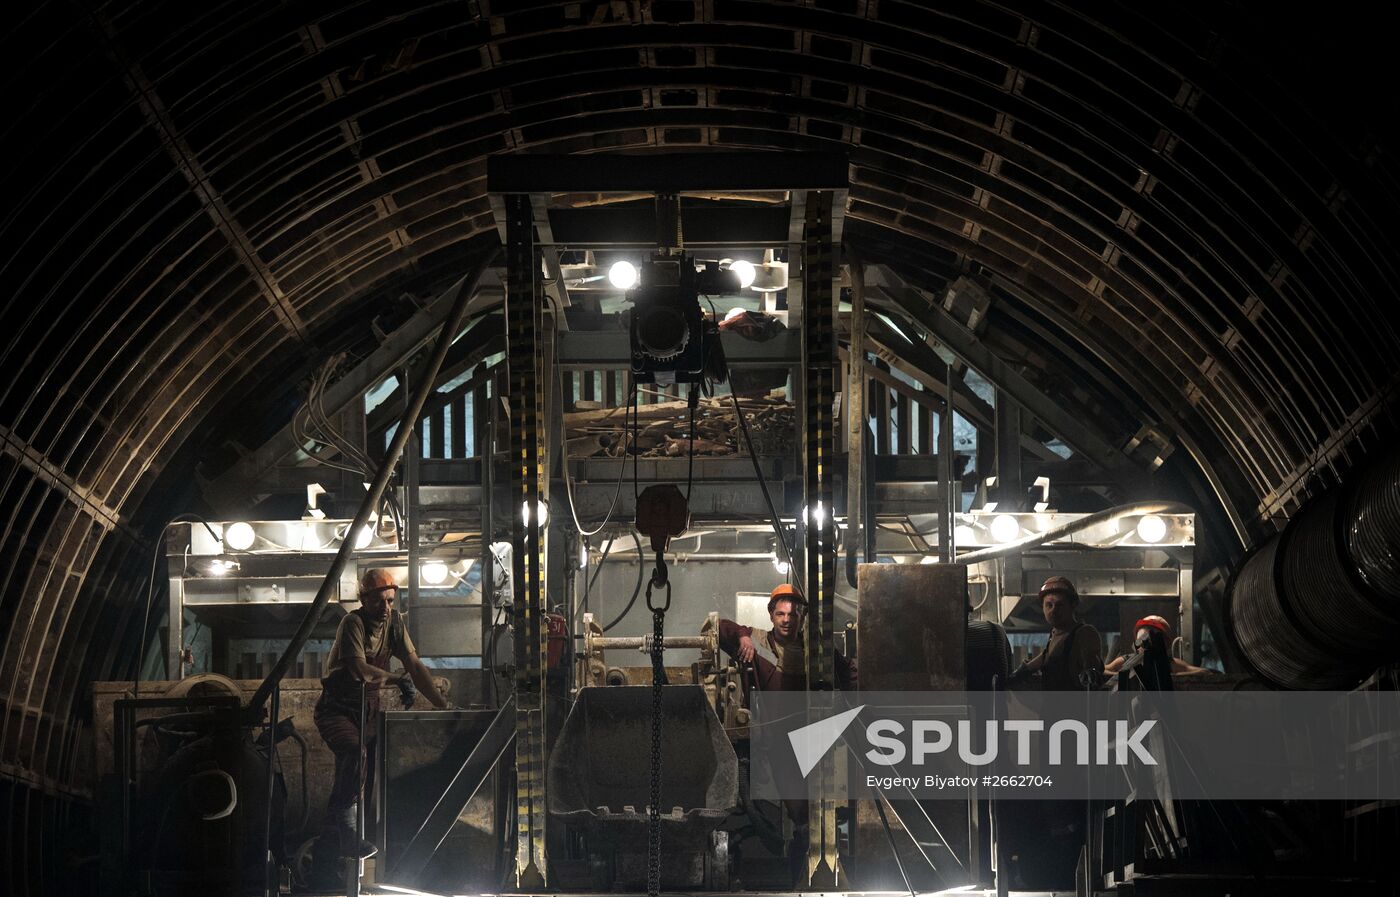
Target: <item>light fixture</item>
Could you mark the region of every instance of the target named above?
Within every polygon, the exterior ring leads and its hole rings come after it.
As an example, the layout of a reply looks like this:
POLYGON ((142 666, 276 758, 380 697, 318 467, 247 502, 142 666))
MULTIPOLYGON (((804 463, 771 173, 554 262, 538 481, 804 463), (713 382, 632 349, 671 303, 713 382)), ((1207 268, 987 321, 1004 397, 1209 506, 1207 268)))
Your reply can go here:
POLYGON ((252 526, 245 522, 236 522, 227 526, 224 531, 224 543, 226 547, 240 551, 248 550, 255 541, 255 532, 252 526))
MULTIPOLYGON (((824 525, 826 514, 823 502, 818 501, 810 517, 810 521, 815 527, 820 528, 824 525)), ((804 506, 804 516, 806 516, 806 506, 804 506)))
POLYGON ((589 547, 586 541, 580 546, 579 561, 579 569, 586 569, 589 561, 589 547))
POLYGON ((1008 543, 1013 541, 1021 535, 1021 525, 1014 516, 1007 514, 1002 514, 995 517, 990 526, 991 534, 996 541, 1002 543, 1008 543))
POLYGON ((958 525, 954 528, 954 541, 956 546, 973 545, 977 544, 976 531, 970 526, 964 524, 958 525))
POLYGON ((373 528, 368 524, 363 526, 356 532, 354 546, 356 550, 364 550, 370 545, 373 539, 373 528))
MULTIPOLYGON (((539 509, 539 526, 543 527, 547 525, 548 519, 548 503, 542 501, 538 503, 539 509)), ((529 502, 522 502, 522 520, 527 526, 531 518, 529 502)))
POLYGON ((774 566, 779 574, 785 576, 789 573, 790 567, 789 563, 779 558, 775 550, 771 555, 774 566))
POLYGON ((1136 526, 1136 535, 1144 542, 1152 544, 1159 542, 1167 535, 1167 523, 1158 515, 1146 515, 1140 518, 1136 526))
POLYGON ((426 583, 432 585, 438 585, 443 583, 447 579, 448 573, 448 569, 446 565, 439 561, 429 561, 420 566, 420 577, 426 583))
POLYGON ((756 276, 756 271, 753 264, 745 260, 739 260, 730 263, 730 271, 738 276, 739 284, 741 289, 746 289, 752 285, 756 276))
POLYGON ((216 557, 210 561, 209 567, 209 571, 212 575, 219 576, 224 576, 239 569, 240 565, 237 561, 230 558, 220 557, 216 557))
POLYGON ((628 290, 637 284, 638 276, 638 270, 630 261, 622 260, 614 263, 609 269, 608 274, 609 281, 616 289, 628 290))

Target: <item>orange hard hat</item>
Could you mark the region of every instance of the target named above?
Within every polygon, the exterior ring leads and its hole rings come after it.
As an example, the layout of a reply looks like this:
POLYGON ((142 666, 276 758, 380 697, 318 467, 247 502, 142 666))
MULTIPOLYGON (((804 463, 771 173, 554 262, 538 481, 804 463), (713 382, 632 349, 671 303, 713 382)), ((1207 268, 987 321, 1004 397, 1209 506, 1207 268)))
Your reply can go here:
POLYGON ((801 594, 795 586, 789 583, 781 583, 772 590, 770 597, 772 599, 784 598, 793 600, 803 604, 805 602, 801 594))
POLYGON ((373 592, 386 590, 390 588, 397 588, 397 584, 393 576, 388 570, 381 568, 371 568, 365 572, 361 578, 358 591, 361 596, 373 592))

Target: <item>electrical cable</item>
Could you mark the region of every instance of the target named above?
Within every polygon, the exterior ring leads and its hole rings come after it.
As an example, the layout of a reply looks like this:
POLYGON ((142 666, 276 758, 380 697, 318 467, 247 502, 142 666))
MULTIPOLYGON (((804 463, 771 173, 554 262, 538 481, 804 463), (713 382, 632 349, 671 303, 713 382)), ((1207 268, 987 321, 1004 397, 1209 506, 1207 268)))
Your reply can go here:
MULTIPOLYGON (((562 460, 563 476, 570 513, 576 528, 580 535, 587 537, 595 535, 603 530, 609 522, 617 506, 621 487, 626 469, 626 454, 628 447, 628 437, 625 417, 622 432, 624 454, 619 458, 620 467, 613 497, 602 521, 592 530, 585 529, 579 520, 575 503, 572 480, 569 470, 567 452, 567 440, 563 440, 565 447, 562 460)), ((556 366, 556 372, 562 396, 562 370, 556 366)))
POLYGON ((169 527, 175 523, 188 521, 201 523, 219 545, 222 553, 224 546, 223 538, 215 533, 210 523, 201 516, 193 513, 181 513, 172 518, 163 525, 152 549, 152 559, 144 608, 135 669, 133 679, 133 701, 139 699, 139 686, 145 654, 150 611, 155 592, 154 586, 157 566, 169 527))
POLYGON ((595 570, 586 586, 586 595, 591 589, 593 584, 601 573, 602 565, 606 560, 612 548, 615 543, 616 539, 609 539, 604 549, 599 561, 597 570, 595 570))
POLYGON ((632 595, 628 603, 617 618, 603 628, 604 633, 608 632, 620 623, 632 609, 642 590, 645 562, 642 544, 638 535, 634 529, 631 534, 636 544, 638 559, 638 571, 637 582, 632 595))

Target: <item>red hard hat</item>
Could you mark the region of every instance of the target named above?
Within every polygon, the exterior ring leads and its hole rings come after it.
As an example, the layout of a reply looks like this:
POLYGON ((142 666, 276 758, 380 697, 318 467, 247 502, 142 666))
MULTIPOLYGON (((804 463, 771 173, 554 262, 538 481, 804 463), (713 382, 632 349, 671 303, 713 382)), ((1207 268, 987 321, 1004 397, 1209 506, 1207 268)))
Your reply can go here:
POLYGON ((1168 621, 1160 615, 1149 615, 1138 620, 1134 626, 1134 631, 1143 628, 1152 628, 1156 629, 1166 637, 1170 637, 1171 633, 1171 627, 1168 621))

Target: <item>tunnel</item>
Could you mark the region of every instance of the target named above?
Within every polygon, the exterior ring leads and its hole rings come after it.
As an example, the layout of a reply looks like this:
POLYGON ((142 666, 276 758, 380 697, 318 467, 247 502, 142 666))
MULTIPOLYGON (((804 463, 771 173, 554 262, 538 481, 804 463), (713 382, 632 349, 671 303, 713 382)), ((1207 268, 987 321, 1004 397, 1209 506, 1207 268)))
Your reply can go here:
MULTIPOLYGON (((300 893, 336 764, 315 720, 333 657, 371 569, 388 569, 424 675, 411 710, 385 689, 376 800, 360 797, 383 882, 418 859, 433 818, 447 819, 420 866, 463 893, 586 891, 599 880, 572 822, 548 810, 546 757, 581 689, 693 684, 710 730, 747 733, 757 682, 732 655, 730 621, 767 632, 780 583, 805 590, 806 654, 773 653, 774 677, 837 694, 851 657, 864 690, 999 688, 1049 643, 1041 580, 1067 574, 1108 658, 1152 650, 1151 613, 1170 629, 1162 648, 1221 693, 1392 695, 1400 683, 1400 465, 1396 459, 1400 183, 1388 27, 1377 8, 1020 0, 463 0, 393 3, 34 0, 11 9, 3 33, 8 196, 0 222, 0 438, 0 812, 5 818, 0 893, 29 895, 166 893, 196 887, 185 860, 135 859, 115 845, 219 812, 197 770, 226 756, 241 804, 217 838, 281 840, 205 871, 246 894, 254 854, 300 893), (237 704, 243 741, 218 748, 217 716, 237 704), (506 757, 470 789, 451 773, 506 757), (433 719, 428 678, 461 717, 433 719), (154 787, 164 768, 192 777, 171 795, 154 787), (511 698, 514 730, 485 726, 511 698), (664 595, 667 648, 651 655, 664 595), (701 300, 671 309, 673 290, 701 300)), ((701 836, 691 888, 824 892, 995 887, 986 795, 925 814, 916 799, 755 810, 744 746, 729 841, 701 836)), ((1260 894, 1324 882, 1337 893, 1382 893, 1398 802, 1379 798, 1268 817, 1298 875, 1260 894)), ((1104 837, 1082 893, 1132 892, 1104 837)), ((1197 867, 1171 855, 1137 889, 1155 894, 1197 867)), ((1249 849, 1191 860, 1228 883, 1249 849)), ((624 731, 649 738, 642 699, 624 731)))

